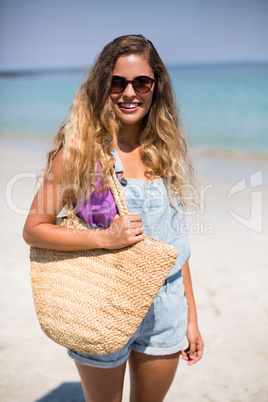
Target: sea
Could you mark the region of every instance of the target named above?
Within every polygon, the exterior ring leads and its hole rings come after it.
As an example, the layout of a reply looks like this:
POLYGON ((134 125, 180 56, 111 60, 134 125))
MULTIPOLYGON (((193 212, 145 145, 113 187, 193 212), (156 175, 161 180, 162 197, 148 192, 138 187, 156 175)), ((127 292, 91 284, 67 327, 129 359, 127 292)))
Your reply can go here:
MULTIPOLYGON (((225 64, 168 66, 181 118, 189 146, 196 151, 217 153, 246 154, 268 157, 268 63, 246 63, 242 64, 225 64)), ((3 140, 24 141, 47 140, 51 139, 61 125, 68 117, 74 94, 87 76, 87 72, 82 70, 77 72, 55 71, 43 71, 38 74, 0 74, 0 135, 3 140)))

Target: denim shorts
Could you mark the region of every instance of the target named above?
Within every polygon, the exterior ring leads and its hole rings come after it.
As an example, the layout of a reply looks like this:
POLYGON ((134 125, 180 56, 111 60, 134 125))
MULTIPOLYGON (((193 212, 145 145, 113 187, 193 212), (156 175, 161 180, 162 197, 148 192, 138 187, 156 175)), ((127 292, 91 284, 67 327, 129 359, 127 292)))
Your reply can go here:
POLYGON ((188 310, 186 296, 185 298, 182 273, 180 271, 171 277, 168 277, 154 300, 152 305, 137 330, 124 347, 116 352, 105 355, 95 355, 87 354, 68 349, 67 352, 69 356, 80 364, 101 368, 114 368, 124 363, 128 358, 132 350, 144 353, 150 355, 160 356, 172 354, 184 349, 188 347, 188 341, 186 336, 187 324, 187 314, 188 310))

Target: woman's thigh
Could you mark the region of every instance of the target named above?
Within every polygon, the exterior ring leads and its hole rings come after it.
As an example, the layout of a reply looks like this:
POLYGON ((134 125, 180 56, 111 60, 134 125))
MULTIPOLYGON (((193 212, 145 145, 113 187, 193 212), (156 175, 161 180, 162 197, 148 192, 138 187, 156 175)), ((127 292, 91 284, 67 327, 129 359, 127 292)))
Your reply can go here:
POLYGON ((152 356, 132 350, 129 358, 129 362, 131 383, 131 395, 130 402, 162 402, 170 387, 174 378, 178 364, 180 354, 179 352, 171 355, 161 356, 152 356))
POLYGON ((114 368, 107 369, 92 367, 75 362, 81 379, 84 396, 86 402, 120 402, 122 398, 122 393, 126 363, 114 368))

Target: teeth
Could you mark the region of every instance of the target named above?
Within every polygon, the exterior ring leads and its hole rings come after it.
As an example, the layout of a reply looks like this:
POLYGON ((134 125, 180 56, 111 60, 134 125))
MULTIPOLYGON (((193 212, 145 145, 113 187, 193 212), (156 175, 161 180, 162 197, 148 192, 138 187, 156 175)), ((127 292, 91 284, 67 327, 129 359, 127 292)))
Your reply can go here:
POLYGON ((134 108, 138 106, 138 104, 128 103, 121 103, 121 107, 125 108, 130 109, 134 108))

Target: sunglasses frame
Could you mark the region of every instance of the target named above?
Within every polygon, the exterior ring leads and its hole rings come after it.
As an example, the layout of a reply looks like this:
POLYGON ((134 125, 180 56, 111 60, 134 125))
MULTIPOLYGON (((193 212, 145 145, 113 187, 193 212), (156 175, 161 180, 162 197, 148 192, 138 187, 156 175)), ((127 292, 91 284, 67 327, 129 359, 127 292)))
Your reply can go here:
POLYGON ((116 92, 111 89, 110 90, 111 93, 117 93, 115 94, 121 93, 125 90, 128 84, 131 83, 133 88, 135 91, 135 92, 143 94, 149 92, 153 85, 156 81, 156 79, 153 79, 150 77, 143 75, 135 77, 133 80, 128 80, 123 77, 115 75, 116 76, 112 76, 112 79, 116 77, 116 78, 120 78, 124 83, 124 86, 122 90, 118 92, 116 92), (150 80, 151 84, 150 88, 145 91, 141 92, 139 90, 135 89, 135 87, 133 84, 134 81, 140 78, 144 78, 143 77, 149 80, 150 80))

